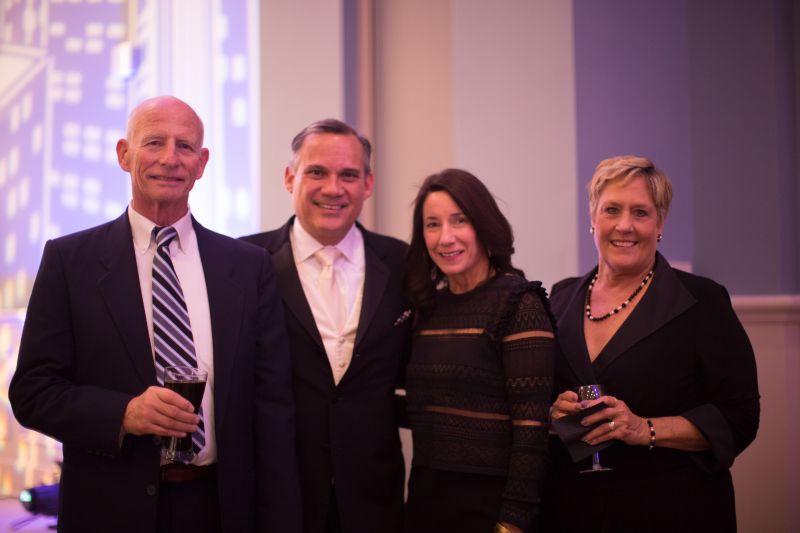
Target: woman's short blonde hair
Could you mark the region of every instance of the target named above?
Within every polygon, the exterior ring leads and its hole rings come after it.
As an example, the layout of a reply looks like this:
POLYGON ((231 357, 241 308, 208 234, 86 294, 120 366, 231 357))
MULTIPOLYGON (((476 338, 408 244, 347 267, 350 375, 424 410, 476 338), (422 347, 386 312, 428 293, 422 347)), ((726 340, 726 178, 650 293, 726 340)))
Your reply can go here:
POLYGON ((593 176, 588 185, 590 218, 594 215, 602 192, 608 183, 617 180, 624 184, 637 177, 644 178, 657 211, 659 223, 663 223, 667 216, 672 199, 672 188, 670 180, 661 170, 657 169, 649 159, 642 157, 628 155, 609 158, 602 161, 597 165, 593 176))

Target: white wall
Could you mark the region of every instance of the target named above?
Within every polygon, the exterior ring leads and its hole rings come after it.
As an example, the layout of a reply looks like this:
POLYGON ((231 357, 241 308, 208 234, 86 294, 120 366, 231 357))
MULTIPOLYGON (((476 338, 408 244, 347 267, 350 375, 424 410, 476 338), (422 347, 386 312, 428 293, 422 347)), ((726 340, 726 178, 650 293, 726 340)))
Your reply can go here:
POLYGON ((378 2, 376 6, 375 34, 376 52, 375 66, 376 182, 375 202, 377 226, 381 231, 405 240, 409 240, 411 230, 410 205, 422 180, 431 173, 454 165, 452 43, 450 1, 409 0, 402 2, 378 2))
POLYGON ((487 183, 513 227, 516 239, 515 263, 525 271, 529 278, 543 280, 547 288, 567 275, 577 274, 576 149, 572 19, 572 2, 544 0, 507 0, 500 4, 478 0, 460 0, 453 3, 454 164, 470 170, 487 183))
POLYGON ((284 168, 291 155, 290 142, 301 129, 312 122, 324 118, 344 118, 344 66, 342 9, 341 0, 266 0, 261 2, 261 86, 262 90, 261 117, 261 166, 262 170, 261 205, 261 229, 273 229, 284 223, 292 212, 290 196, 283 186, 284 168))
POLYGON ((462 167, 476 174, 490 188, 515 230, 517 255, 514 262, 534 279, 542 279, 547 287, 565 276, 577 273, 574 87, 571 2, 553 1, 507 0, 499 10, 497 4, 480 0, 438 1, 413 0, 401 2, 379 2, 376 7, 376 141, 378 177, 376 193, 379 230, 406 239, 410 238, 410 203, 423 177, 447 167, 462 167))
POLYGON ((788 296, 741 296, 733 298, 734 307, 749 336, 756 355, 761 401, 761 415, 759 431, 755 441, 737 459, 732 470, 736 494, 738 528, 742 533, 769 531, 800 531, 800 508, 797 504, 800 493, 800 455, 797 444, 800 440, 800 401, 797 394, 797 384, 800 379, 800 295, 788 296))

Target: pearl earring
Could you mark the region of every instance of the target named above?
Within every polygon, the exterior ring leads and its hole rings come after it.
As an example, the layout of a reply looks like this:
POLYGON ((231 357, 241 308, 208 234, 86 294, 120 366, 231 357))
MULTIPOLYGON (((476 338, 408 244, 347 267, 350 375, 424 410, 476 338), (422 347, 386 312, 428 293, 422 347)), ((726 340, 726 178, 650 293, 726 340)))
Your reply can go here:
POLYGON ((595 232, 595 228, 594 226, 590 226, 590 234, 594 234, 595 232))
POLYGON ((657 236, 657 242, 661 242, 663 237, 663 236, 660 232, 657 236))

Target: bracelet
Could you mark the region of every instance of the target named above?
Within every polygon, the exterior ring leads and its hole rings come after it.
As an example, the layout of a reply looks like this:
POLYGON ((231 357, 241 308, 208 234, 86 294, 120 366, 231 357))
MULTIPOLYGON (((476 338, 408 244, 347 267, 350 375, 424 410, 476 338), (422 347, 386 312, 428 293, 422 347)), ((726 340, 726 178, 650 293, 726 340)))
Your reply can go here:
POLYGON ((650 433, 650 437, 649 446, 648 450, 652 450, 655 446, 656 437, 656 433, 652 421, 648 418, 646 421, 648 425, 650 433))
POLYGON ((501 523, 497 522, 494 529, 494 533, 511 533, 511 532, 508 528, 501 524, 501 523))

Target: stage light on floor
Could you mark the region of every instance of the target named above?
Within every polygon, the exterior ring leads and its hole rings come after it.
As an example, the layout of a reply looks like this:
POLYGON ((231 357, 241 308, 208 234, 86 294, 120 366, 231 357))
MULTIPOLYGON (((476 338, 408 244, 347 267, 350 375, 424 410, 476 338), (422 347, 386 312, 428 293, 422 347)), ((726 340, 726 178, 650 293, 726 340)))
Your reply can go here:
POLYGON ((25 509, 29 512, 36 515, 57 516, 58 508, 58 500, 59 484, 52 484, 50 485, 42 485, 21 491, 19 499, 25 509))

